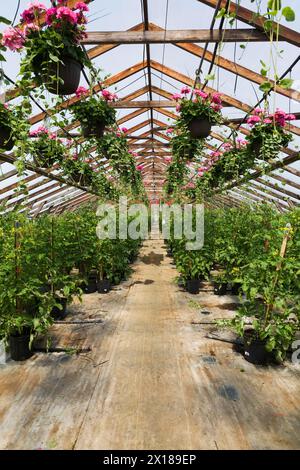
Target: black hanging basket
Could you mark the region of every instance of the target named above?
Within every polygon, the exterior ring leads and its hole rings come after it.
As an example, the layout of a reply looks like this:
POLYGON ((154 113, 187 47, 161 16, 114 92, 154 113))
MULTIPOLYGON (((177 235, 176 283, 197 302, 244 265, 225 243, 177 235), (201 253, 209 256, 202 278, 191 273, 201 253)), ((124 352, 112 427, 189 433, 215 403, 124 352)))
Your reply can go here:
POLYGON ((75 93, 79 85, 80 81, 80 77, 82 68, 82 64, 70 57, 65 56, 61 58, 63 63, 57 62, 59 63, 53 62, 49 63, 48 73, 43 75, 43 79, 45 86, 47 90, 54 94, 61 95, 69 95, 75 93), (58 80, 52 78, 56 76, 58 80))
POLYGON ((30 329, 24 329, 21 334, 17 333, 13 334, 9 337, 9 346, 10 350, 11 358, 16 361, 23 361, 31 357, 33 354, 32 350, 29 348, 30 336, 30 329))
POLYGON ((197 294, 199 293, 200 285, 200 280, 198 279, 188 279, 190 280, 186 280, 186 284, 185 285, 187 292, 191 293, 192 294, 197 294))
POLYGON ((104 280, 99 280, 98 283, 97 288, 98 286, 98 293, 108 293, 110 291, 111 287, 111 285, 110 280, 106 279, 102 279, 104 280))
POLYGON ((101 120, 93 122, 86 124, 81 124, 83 136, 86 138, 91 137, 102 138, 104 133, 106 123, 104 121, 101 120))
POLYGON ((244 356, 247 361, 253 364, 260 365, 266 365, 270 359, 270 353, 266 349, 266 340, 262 340, 258 339, 254 330, 246 330, 244 333, 244 356))
POLYGON ((56 159, 56 156, 54 155, 50 155, 49 152, 44 152, 46 153, 40 152, 33 156, 33 159, 36 166, 40 166, 39 167, 48 169, 53 167, 55 163, 56 159))
POLYGON ((78 184, 85 187, 88 187, 92 185, 93 179, 92 175, 86 175, 82 173, 74 171, 71 175, 70 175, 73 181, 78 184))
POLYGON ((0 149, 3 149, 8 151, 13 149, 14 144, 14 140, 12 136, 12 130, 9 126, 4 124, 0 124, 0 149))
POLYGON ((209 120, 208 120, 204 118, 193 118, 188 125, 188 128, 193 138, 205 138, 209 136, 210 134, 212 125, 209 120))

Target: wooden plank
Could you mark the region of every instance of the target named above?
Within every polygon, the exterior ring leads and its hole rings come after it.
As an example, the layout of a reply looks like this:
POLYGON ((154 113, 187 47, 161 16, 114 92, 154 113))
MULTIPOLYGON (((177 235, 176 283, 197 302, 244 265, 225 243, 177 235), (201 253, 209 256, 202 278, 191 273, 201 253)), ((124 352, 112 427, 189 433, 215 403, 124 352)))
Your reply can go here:
MULTIPOLYGON (((242 6, 231 1, 229 5, 228 13, 234 13, 237 19, 249 25, 253 26, 260 31, 264 30, 264 26, 265 19, 261 16, 250 10, 242 6)), ((299 47, 300 45, 300 33, 283 25, 279 25, 275 22, 273 22, 273 26, 276 31, 278 26, 279 36, 279 40, 286 41, 290 43, 299 47)), ((218 0, 199 0, 197 1, 207 5, 215 9, 218 4, 218 0)), ((219 7, 219 9, 226 7, 227 0, 221 0, 219 7)))
MULTIPOLYGON (((144 69, 146 65, 144 62, 139 62, 133 66, 110 77, 105 80, 102 85, 104 89, 105 88, 117 83, 125 79, 130 77, 136 73, 144 69)), ((78 98, 75 96, 66 100, 58 106, 47 111, 51 114, 54 114, 60 111, 60 110, 69 108, 73 104, 79 101, 82 98, 78 98)), ((46 117, 46 113, 42 112, 32 117, 29 121, 31 125, 41 121, 46 117)), ((101 89, 99 85, 95 85, 93 89, 94 93, 98 93, 101 89)))
POLYGON ((268 36, 263 32, 247 28, 249 29, 225 29, 221 31, 219 29, 215 30, 206 29, 196 30, 184 30, 146 31, 128 31, 88 32, 86 37, 82 39, 81 44, 87 45, 96 44, 154 44, 181 43, 209 42, 213 43, 220 42, 262 42, 269 41, 268 36))
MULTIPOLYGON (((261 74, 257 73, 252 70, 242 66, 237 63, 223 57, 217 54, 215 57, 215 62, 216 66, 249 80, 260 85, 265 82, 265 78, 261 74)), ((198 57, 203 57, 204 55, 204 60, 211 62, 213 59, 213 53, 200 46, 195 44, 183 43, 174 43, 174 45, 185 51, 190 53, 198 57)), ((300 92, 293 89, 285 89, 276 85, 276 92, 282 95, 294 99, 292 100, 300 101, 300 92)), ((153 23, 150 23, 150 30, 163 31, 165 30, 153 23)), ((274 86, 274 82, 270 80, 270 81, 274 86)))
POLYGON ((174 108, 177 106, 177 102, 173 100, 164 100, 158 101, 160 100, 136 101, 121 101, 121 100, 114 103, 112 103, 109 105, 116 109, 129 108, 155 108, 153 107, 160 108, 174 108))

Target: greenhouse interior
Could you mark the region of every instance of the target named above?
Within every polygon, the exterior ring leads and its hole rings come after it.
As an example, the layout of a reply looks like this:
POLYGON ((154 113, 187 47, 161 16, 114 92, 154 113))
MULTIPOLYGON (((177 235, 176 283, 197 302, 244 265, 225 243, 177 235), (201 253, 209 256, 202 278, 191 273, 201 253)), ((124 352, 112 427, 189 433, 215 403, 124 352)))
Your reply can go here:
POLYGON ((299 0, 42 0, 11 0, 0 5, 0 450, 103 451, 157 450, 153 464, 196 463, 196 450, 300 450, 300 92, 300 23, 299 0))

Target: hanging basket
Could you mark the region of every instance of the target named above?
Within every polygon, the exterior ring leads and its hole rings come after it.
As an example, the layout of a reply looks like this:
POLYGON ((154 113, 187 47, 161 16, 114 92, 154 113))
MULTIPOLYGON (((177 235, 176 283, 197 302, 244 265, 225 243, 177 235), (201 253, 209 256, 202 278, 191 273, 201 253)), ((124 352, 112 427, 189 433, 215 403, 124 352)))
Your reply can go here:
POLYGON ((0 126, 0 148, 8 151, 13 149, 14 144, 14 140, 12 136, 12 130, 8 125, 2 124, 0 126))
POLYGON ((79 85, 80 81, 80 77, 82 68, 82 64, 72 58, 68 57, 62 57, 62 63, 58 62, 59 63, 52 62, 49 64, 48 73, 43 75, 43 79, 46 89, 50 92, 54 94, 61 95, 69 95, 75 93, 79 85), (58 80, 53 79, 54 76, 58 78, 58 80))
POLYGON ((101 138, 103 137, 104 132, 106 123, 104 121, 101 120, 93 122, 86 124, 81 124, 83 136, 86 138, 90 137, 101 138))
POLYGON ((92 175, 86 175, 79 172, 75 172, 74 170, 70 176, 75 183, 80 184, 80 185, 85 187, 89 187, 92 185, 93 179, 92 175))
POLYGON ((195 118, 193 119, 192 119, 188 125, 188 128, 193 138, 205 138, 209 136, 211 131, 212 124, 207 119, 195 118))
POLYGON ((49 152, 44 152, 40 151, 42 152, 37 152, 37 154, 33 156, 33 158, 35 165, 39 167, 48 169, 53 167, 55 163, 56 159, 56 156, 50 155, 49 156, 49 152))

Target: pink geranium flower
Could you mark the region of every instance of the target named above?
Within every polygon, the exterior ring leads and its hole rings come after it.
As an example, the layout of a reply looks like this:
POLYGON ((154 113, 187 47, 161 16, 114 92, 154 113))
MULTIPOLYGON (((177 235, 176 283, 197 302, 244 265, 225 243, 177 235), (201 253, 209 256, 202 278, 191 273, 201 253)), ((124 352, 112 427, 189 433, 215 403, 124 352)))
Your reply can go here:
POLYGON ((222 101, 221 98, 221 94, 216 92, 216 93, 213 94, 211 99, 212 103, 214 103, 218 105, 221 105, 222 101))
POLYGON ((191 90, 188 86, 184 86, 181 90, 181 94, 184 94, 185 95, 190 93, 191 91, 191 90))
POLYGON ((263 123, 267 124, 271 124, 273 122, 272 119, 268 118, 264 118, 266 119, 263 119, 263 123))
POLYGON ((286 120, 288 121, 292 120, 296 120, 296 116, 293 114, 287 114, 285 117, 286 120))
POLYGON ((172 95, 172 99, 176 101, 180 100, 182 97, 179 93, 176 93, 172 95))
POLYGON ((113 101, 117 99, 117 95, 113 93, 112 93, 108 90, 105 89, 101 91, 102 97, 107 101, 113 101))
POLYGON ((77 24, 77 14, 69 8, 64 6, 57 8, 56 17, 58 19, 60 19, 68 22, 72 24, 77 24))
POLYGON ((53 8, 49 8, 46 12, 46 24, 49 26, 51 26, 54 20, 56 19, 57 9, 56 7, 51 7, 53 8))
POLYGON ((166 130, 166 134, 172 134, 173 132, 173 128, 169 128, 166 130))
POLYGON ((211 103, 211 105, 210 105, 213 110, 216 111, 220 111, 222 109, 222 105, 220 104, 215 103, 211 103))
POLYGON ((207 99, 208 98, 208 94, 202 91, 203 90, 196 89, 193 91, 194 95, 199 96, 204 99, 207 99))
POLYGON ((89 11, 89 8, 85 3, 81 2, 77 2, 75 5, 74 9, 77 10, 77 9, 82 11, 87 12, 89 11))
POLYGON ((32 137, 36 137, 41 134, 49 134, 49 130, 44 126, 42 125, 40 126, 34 130, 29 132, 29 135, 32 137))
POLYGON ((86 88, 82 86, 78 87, 75 93, 76 93, 76 97, 80 98, 87 95, 88 93, 89 95, 89 90, 86 88))
POLYGON ((165 157, 165 159, 166 163, 170 163, 172 161, 172 157, 169 156, 165 157))
POLYGON ((254 115, 258 115, 265 112, 264 111, 262 108, 257 107, 257 108, 254 109, 253 112, 254 115))
POLYGON ((122 127, 121 129, 121 133, 122 132, 126 134, 128 131, 128 130, 126 127, 122 127))
POLYGON ((143 169, 143 165, 137 165, 136 168, 137 171, 142 171, 143 169))
POLYGON ((27 24, 26 24, 23 31, 24 31, 24 35, 27 36, 33 31, 39 31, 40 29, 40 27, 35 23, 29 23, 27 24))
POLYGON ((247 124, 249 124, 251 126, 255 125, 256 123, 261 122, 261 118, 257 115, 252 115, 250 116, 249 116, 247 120, 247 124))
POLYGON ((19 28, 15 27, 9 27, 4 30, 1 42, 3 46, 8 47, 12 52, 18 51, 23 48, 25 41, 25 39, 22 32, 19 28))

